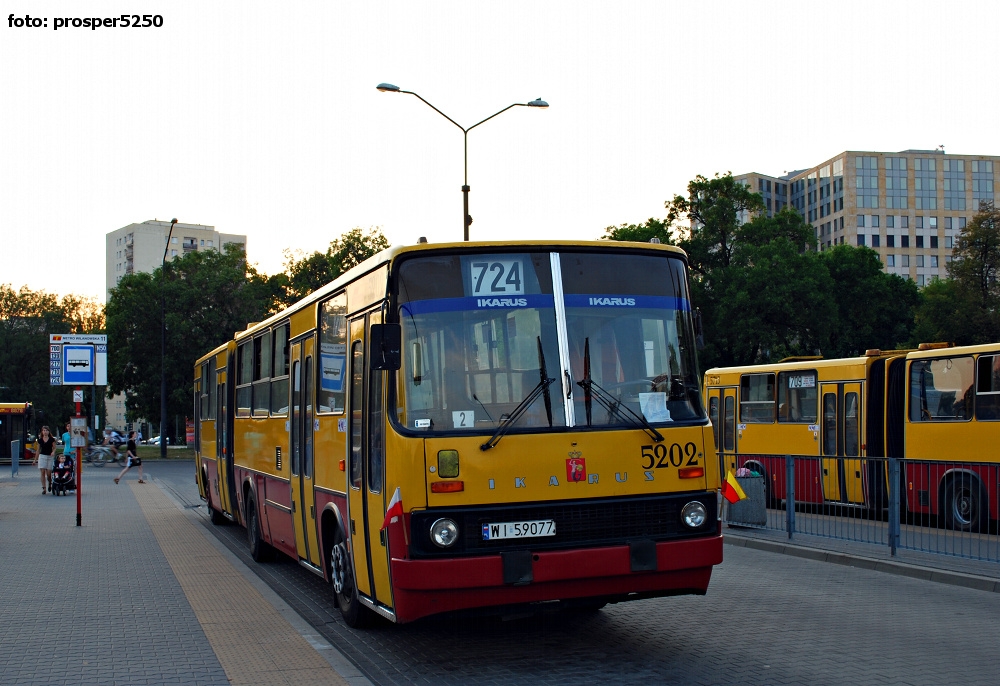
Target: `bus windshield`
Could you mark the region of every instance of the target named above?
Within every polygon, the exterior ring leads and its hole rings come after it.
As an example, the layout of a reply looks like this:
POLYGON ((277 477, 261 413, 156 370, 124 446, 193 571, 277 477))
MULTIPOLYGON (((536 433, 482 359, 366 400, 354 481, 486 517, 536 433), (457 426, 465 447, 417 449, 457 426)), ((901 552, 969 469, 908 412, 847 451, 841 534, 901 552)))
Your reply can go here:
POLYGON ((586 426, 604 428, 636 427, 636 421, 655 424, 703 418, 683 261, 667 256, 603 252, 531 252, 420 256, 403 261, 398 272, 398 315, 402 327, 403 358, 399 381, 397 419, 408 429, 423 432, 475 432, 489 434, 506 423, 513 431, 586 426))

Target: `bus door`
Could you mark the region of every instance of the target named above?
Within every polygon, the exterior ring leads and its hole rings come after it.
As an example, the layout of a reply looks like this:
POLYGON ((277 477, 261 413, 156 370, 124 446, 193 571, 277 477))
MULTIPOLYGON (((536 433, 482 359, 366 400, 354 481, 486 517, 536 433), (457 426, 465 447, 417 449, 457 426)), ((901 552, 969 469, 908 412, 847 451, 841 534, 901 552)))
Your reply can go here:
POLYGON ((824 499, 829 502, 864 504, 864 471, 861 458, 861 382, 843 383, 823 383, 820 387, 821 419, 821 449, 824 499))
POLYGON ((291 410, 288 425, 291 457, 290 466, 290 485, 297 554, 300 560, 318 569, 320 565, 319 550, 317 538, 314 485, 314 446, 313 380, 314 338, 292 343, 290 352, 291 374, 291 410))
POLYGON ((736 419, 737 387, 713 387, 708 389, 708 404, 710 416, 713 426, 716 450, 719 457, 721 473, 724 475, 730 470, 736 471, 737 432, 736 419))
POLYGON ((385 494, 384 463, 384 436, 383 391, 385 371, 370 371, 367 353, 367 334, 371 325, 381 323, 381 313, 374 311, 350 321, 350 359, 351 371, 348 470, 349 527, 351 531, 351 549, 358 592, 381 607, 392 608, 387 540, 381 528, 390 494, 385 494))
POLYGON ((223 513, 234 514, 236 507, 234 492, 234 469, 232 457, 232 446, 227 407, 227 372, 225 368, 217 369, 216 378, 216 418, 215 422, 217 473, 217 491, 223 513))

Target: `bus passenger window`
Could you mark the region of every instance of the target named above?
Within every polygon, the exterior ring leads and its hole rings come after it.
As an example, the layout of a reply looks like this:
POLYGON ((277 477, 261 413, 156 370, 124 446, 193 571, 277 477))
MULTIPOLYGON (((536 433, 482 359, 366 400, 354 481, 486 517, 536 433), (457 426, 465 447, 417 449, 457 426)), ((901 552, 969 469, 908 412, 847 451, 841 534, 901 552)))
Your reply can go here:
POLYGON ((976 419, 981 420, 1000 420, 1000 355, 994 356, 980 356, 977 362, 978 366, 975 406, 976 419))
POLYGON ((713 426, 713 438, 716 451, 719 451, 720 441, 720 434, 721 426, 720 422, 719 401, 719 397, 711 397, 709 401, 709 416, 713 426))
POLYGON ((823 403, 824 407, 823 416, 823 455, 837 455, 837 397, 835 393, 826 393, 823 397, 823 403))
POLYGON ((775 419, 775 375, 771 373, 763 373, 761 374, 746 374, 741 377, 740 421, 747 423, 773 423, 775 419))
POLYGON ((778 422, 792 422, 815 423, 817 418, 818 393, 817 388, 817 376, 816 371, 808 371, 782 372, 778 374, 778 422))
POLYGON ((724 450, 731 451, 735 450, 735 399, 731 396, 725 397, 725 419, 723 425, 723 438, 724 450))
POLYGON ((859 436, 859 417, 860 415, 858 393, 851 392, 846 394, 844 398, 845 409, 844 414, 844 437, 845 441, 844 450, 844 455, 850 457, 855 457, 860 455, 859 448, 860 443, 859 436))

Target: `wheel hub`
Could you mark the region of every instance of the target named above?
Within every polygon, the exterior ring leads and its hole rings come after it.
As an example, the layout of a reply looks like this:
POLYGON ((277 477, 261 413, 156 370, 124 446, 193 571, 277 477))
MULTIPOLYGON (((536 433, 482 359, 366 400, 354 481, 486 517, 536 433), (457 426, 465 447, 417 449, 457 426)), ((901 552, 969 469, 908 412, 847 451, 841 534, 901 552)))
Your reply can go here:
POLYGON ((339 543, 332 549, 332 580, 335 592, 339 594, 344 592, 347 570, 347 557, 345 547, 343 543, 339 543))

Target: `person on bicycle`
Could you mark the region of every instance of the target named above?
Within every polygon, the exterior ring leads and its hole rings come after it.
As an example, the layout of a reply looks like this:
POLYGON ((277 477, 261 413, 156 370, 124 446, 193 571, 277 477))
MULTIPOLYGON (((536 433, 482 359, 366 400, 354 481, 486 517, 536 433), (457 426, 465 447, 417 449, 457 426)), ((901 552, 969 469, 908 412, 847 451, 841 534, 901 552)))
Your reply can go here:
POLYGON ((114 457, 112 461, 117 461, 119 454, 118 448, 115 442, 112 440, 114 431, 110 426, 105 426, 104 435, 102 445, 108 447, 113 453, 114 457))

